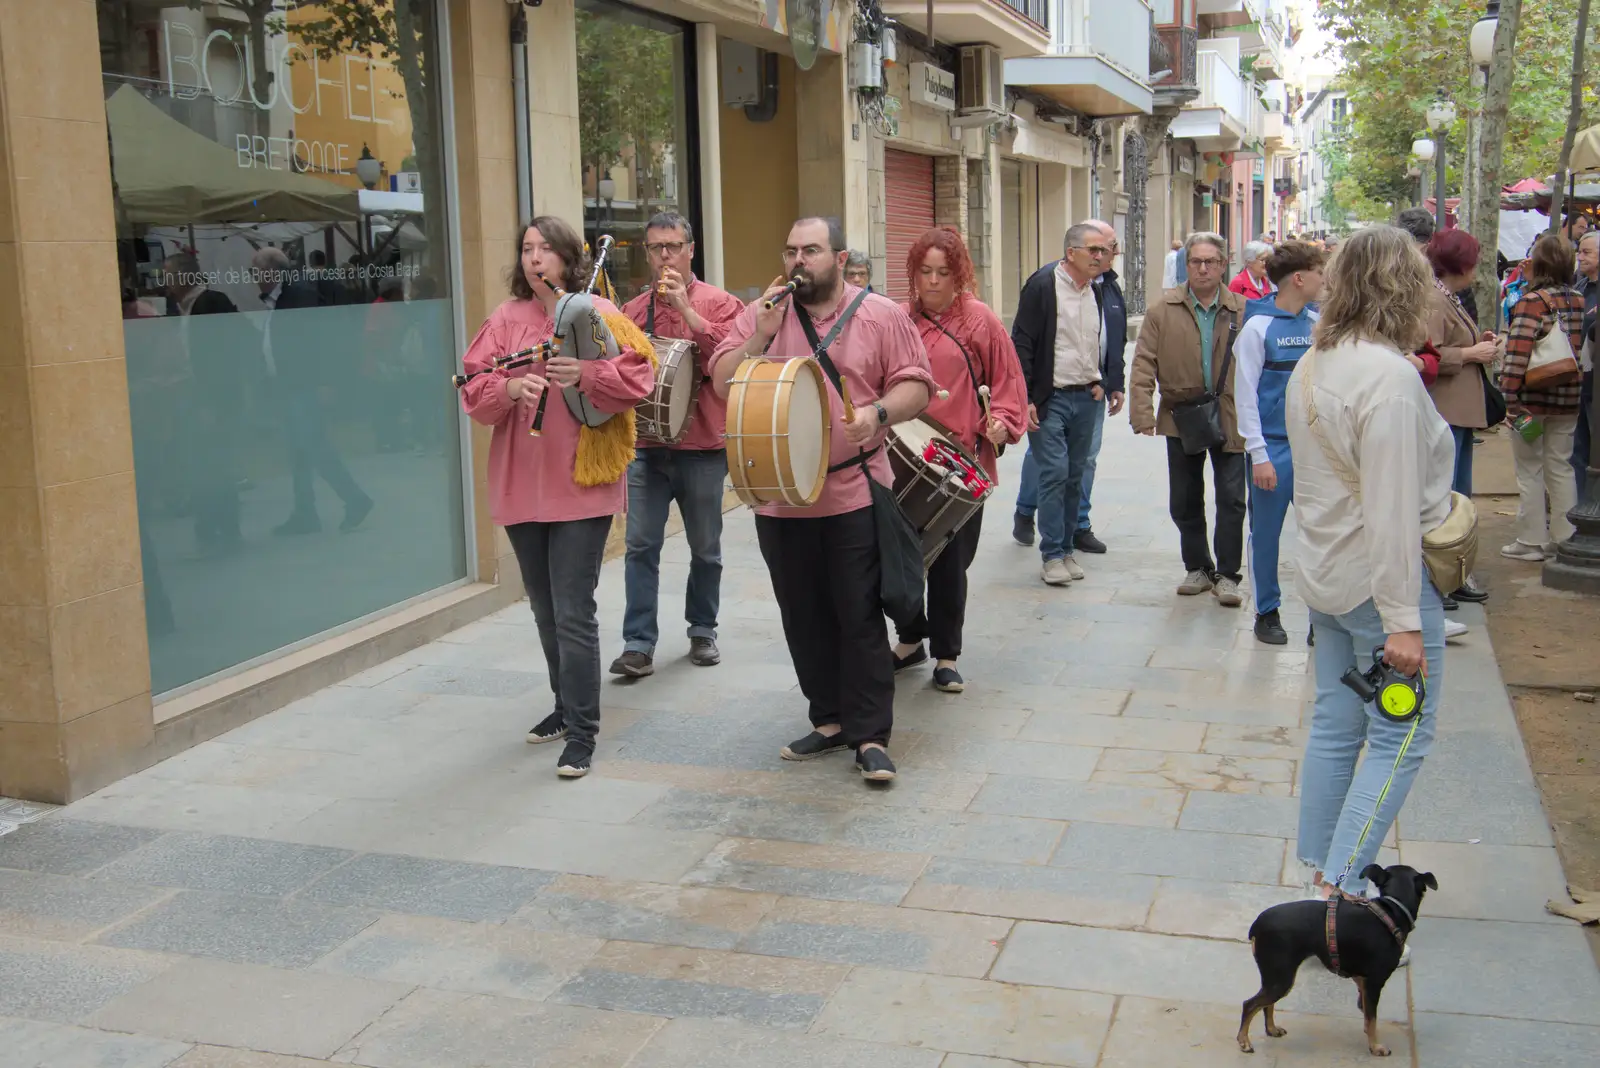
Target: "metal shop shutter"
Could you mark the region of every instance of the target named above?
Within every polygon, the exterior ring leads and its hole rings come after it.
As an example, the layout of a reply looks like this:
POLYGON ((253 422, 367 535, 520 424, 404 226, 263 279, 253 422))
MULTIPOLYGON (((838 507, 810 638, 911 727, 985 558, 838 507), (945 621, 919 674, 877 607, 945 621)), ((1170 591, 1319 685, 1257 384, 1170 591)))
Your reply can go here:
POLYGON ((885 183, 887 227, 887 276, 878 288, 897 301, 910 299, 910 289, 906 274, 906 261, 913 243, 935 223, 933 157, 888 148, 885 153, 885 183))

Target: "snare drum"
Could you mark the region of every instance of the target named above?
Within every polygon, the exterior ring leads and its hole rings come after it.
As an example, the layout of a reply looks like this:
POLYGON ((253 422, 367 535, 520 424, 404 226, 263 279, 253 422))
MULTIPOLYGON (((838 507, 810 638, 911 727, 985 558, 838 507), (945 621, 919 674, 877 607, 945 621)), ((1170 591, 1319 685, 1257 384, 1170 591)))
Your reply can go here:
POLYGON ((892 426, 887 444, 896 499, 922 542, 925 569, 930 567, 961 527, 980 511, 993 486, 986 475, 976 481, 979 487, 976 492, 969 488, 963 475, 967 473, 925 458, 929 445, 936 442, 948 447, 974 471, 982 475, 983 468, 950 432, 925 416, 892 426))
POLYGON ((649 395, 636 406, 638 436, 670 445, 677 443, 684 435, 694 412, 697 393, 703 376, 699 365, 697 344, 689 340, 650 337, 654 346, 659 365, 654 386, 649 395))
POLYGON ((730 480, 741 501, 751 506, 774 503, 807 508, 820 498, 826 478, 831 444, 831 412, 828 392, 817 360, 801 357, 780 362, 759 358, 746 359, 738 366, 731 383, 727 407, 726 444, 730 480))

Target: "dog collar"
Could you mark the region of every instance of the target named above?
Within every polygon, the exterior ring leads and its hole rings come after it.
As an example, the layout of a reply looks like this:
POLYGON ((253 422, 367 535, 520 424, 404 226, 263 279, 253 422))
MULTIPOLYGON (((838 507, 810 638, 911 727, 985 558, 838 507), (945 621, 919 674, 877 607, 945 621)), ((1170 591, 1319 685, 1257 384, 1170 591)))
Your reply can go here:
POLYGON ((1396 899, 1381 895, 1376 901, 1386 902, 1394 906, 1406 919, 1410 927, 1414 929, 1416 925, 1416 921, 1415 917, 1405 905, 1396 899))

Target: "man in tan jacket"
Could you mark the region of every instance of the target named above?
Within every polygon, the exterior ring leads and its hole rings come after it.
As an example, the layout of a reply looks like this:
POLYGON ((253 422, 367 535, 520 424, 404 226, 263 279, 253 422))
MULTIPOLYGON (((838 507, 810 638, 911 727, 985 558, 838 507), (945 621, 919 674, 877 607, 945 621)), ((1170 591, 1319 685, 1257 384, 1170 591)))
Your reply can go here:
POLYGON ((1186 577, 1176 592, 1191 597, 1211 590, 1224 607, 1240 606, 1248 471, 1243 440, 1238 431, 1234 404, 1231 347, 1243 320, 1244 299, 1222 287, 1227 261, 1224 238, 1214 233, 1198 232, 1191 235, 1183 248, 1188 270, 1187 284, 1168 290, 1147 313, 1138 337, 1130 380, 1130 418, 1135 433, 1167 437, 1170 514, 1179 531, 1186 577), (1205 397, 1208 392, 1218 398, 1225 443, 1191 453, 1185 451, 1172 410, 1205 397), (1209 451, 1216 495, 1215 562, 1206 534, 1204 468, 1209 451), (1159 414, 1154 407, 1154 392, 1159 385, 1161 396, 1159 414))

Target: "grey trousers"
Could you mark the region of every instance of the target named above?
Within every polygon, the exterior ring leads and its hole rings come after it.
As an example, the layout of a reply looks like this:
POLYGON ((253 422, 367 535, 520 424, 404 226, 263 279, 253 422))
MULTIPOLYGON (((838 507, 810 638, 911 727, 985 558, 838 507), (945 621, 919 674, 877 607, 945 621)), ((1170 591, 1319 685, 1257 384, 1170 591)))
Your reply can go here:
POLYGON ((599 727, 600 647, 595 593, 612 516, 602 516, 588 519, 548 523, 533 522, 511 525, 505 528, 514 550, 536 622, 555 700, 555 710, 563 714, 569 739, 594 743, 599 727))

